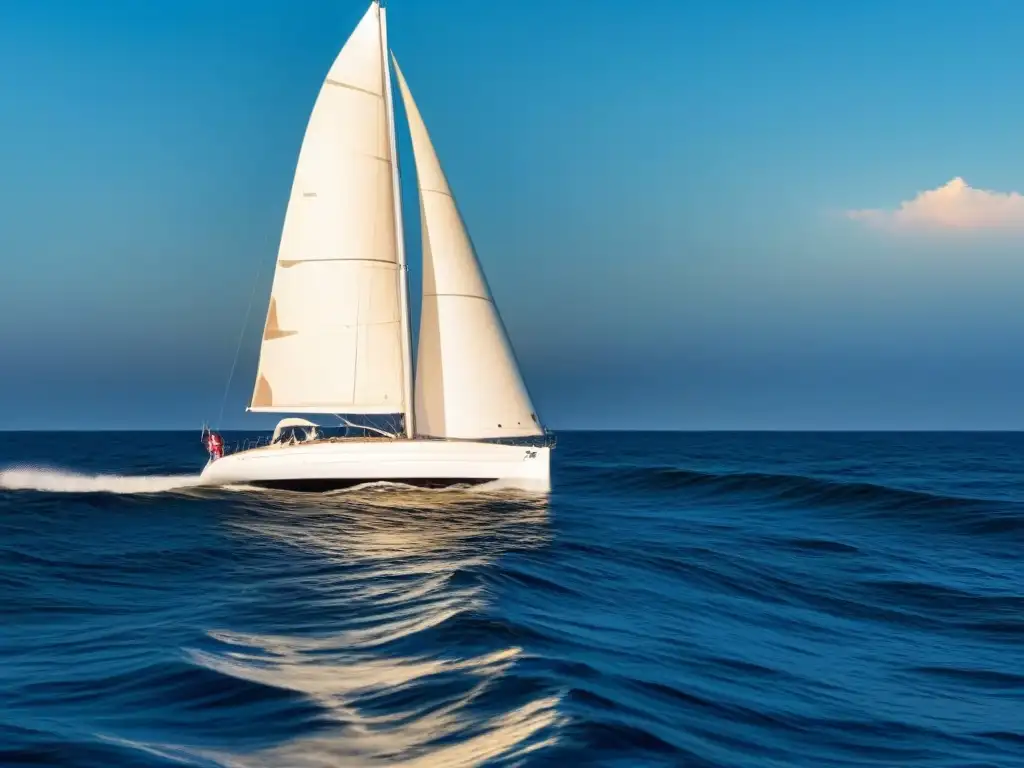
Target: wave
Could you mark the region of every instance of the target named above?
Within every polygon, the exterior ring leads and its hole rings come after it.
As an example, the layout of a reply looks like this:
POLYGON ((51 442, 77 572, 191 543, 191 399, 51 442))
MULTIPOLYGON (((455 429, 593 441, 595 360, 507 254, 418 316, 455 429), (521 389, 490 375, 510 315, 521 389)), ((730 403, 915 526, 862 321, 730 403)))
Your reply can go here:
POLYGON ((37 467, 11 467, 0 471, 0 490, 21 491, 34 491, 55 493, 155 494, 195 487, 200 484, 200 475, 157 475, 129 476, 114 474, 85 474, 62 470, 37 467))
MULTIPOLYGON (((0 490, 17 491, 33 491, 55 493, 103 493, 128 495, 139 494, 156 494, 193 488, 202 484, 200 475, 148 475, 88 474, 65 470, 37 467, 11 467, 0 471, 0 490)), ((385 481, 371 481, 347 488, 326 492, 320 496, 342 496, 361 495, 367 492, 410 492, 425 495, 452 493, 481 495, 513 493, 529 496, 532 492, 513 483, 499 480, 475 486, 462 484, 440 489, 427 489, 402 483, 385 481)), ((242 483, 219 486, 220 490, 294 497, 294 492, 272 490, 242 483)))
POLYGON ((714 472, 664 466, 644 468, 633 468, 616 473, 617 477, 630 490, 666 491, 690 489, 714 492, 743 493, 765 496, 783 502, 799 503, 871 505, 877 503, 903 508, 920 507, 940 507, 961 509, 965 504, 1022 507, 1021 501, 941 493, 866 482, 850 482, 808 475, 777 473, 743 472, 714 472))

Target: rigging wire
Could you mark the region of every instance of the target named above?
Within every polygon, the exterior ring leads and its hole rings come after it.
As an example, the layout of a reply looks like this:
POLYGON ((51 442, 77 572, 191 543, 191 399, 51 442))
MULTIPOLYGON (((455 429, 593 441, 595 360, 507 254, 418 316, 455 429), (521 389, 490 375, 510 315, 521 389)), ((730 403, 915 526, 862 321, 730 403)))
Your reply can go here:
POLYGON ((239 335, 233 360, 223 395, 217 422, 217 431, 221 429, 224 412, 231 385, 236 368, 245 333, 247 329, 253 303, 262 269, 258 269, 256 273, 242 327, 239 335))

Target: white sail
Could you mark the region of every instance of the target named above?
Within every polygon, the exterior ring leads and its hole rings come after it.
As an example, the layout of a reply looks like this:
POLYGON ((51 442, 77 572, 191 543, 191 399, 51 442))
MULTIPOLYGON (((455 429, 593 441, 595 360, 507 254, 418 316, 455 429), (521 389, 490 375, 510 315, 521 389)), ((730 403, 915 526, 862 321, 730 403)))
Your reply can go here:
POLYGON ((387 66, 379 5, 374 1, 337 57, 323 83, 308 122, 297 165, 285 218, 250 411, 309 413, 398 413, 408 411, 404 383, 408 357, 403 340, 406 318, 400 271, 403 263, 397 226, 394 164, 386 78, 387 66))
POLYGON ((537 435, 543 433, 488 286, 426 128, 396 60, 395 69, 405 105, 414 152, 419 191, 423 240, 423 292, 415 387, 415 409, 417 433, 428 436, 467 439, 537 435))

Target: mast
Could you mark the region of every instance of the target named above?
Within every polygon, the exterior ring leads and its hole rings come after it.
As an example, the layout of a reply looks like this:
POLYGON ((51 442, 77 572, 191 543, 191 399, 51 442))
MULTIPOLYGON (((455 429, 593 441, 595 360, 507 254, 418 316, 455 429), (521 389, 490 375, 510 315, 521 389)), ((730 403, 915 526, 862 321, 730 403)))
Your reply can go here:
POLYGON ((404 422, 406 437, 412 439, 415 434, 413 392, 413 379, 411 345, 411 328, 409 314, 408 270, 405 248, 401 189, 393 99, 392 94, 390 62, 387 34, 386 9, 380 1, 379 6, 380 31, 384 78, 384 97, 392 163, 394 213, 400 301, 401 338, 403 361, 403 382, 405 407, 404 422))

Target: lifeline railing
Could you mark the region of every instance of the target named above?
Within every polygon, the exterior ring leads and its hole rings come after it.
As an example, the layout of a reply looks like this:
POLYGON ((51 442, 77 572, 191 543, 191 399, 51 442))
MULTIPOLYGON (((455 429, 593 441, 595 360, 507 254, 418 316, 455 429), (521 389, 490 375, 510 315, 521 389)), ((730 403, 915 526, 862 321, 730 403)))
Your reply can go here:
MULTIPOLYGON (((482 442, 490 442, 528 447, 548 447, 554 449, 557 443, 557 438, 555 433, 546 430, 543 435, 490 439, 482 442)), ((271 445, 272 441, 272 435, 264 435, 259 437, 253 437, 237 440, 230 448, 225 443, 224 450, 224 456, 271 445)), ((323 437, 319 440, 332 441, 347 438, 341 437, 323 437)), ((432 438, 444 441, 447 438, 432 438)), ((433 439, 420 437, 417 439, 433 439)))

